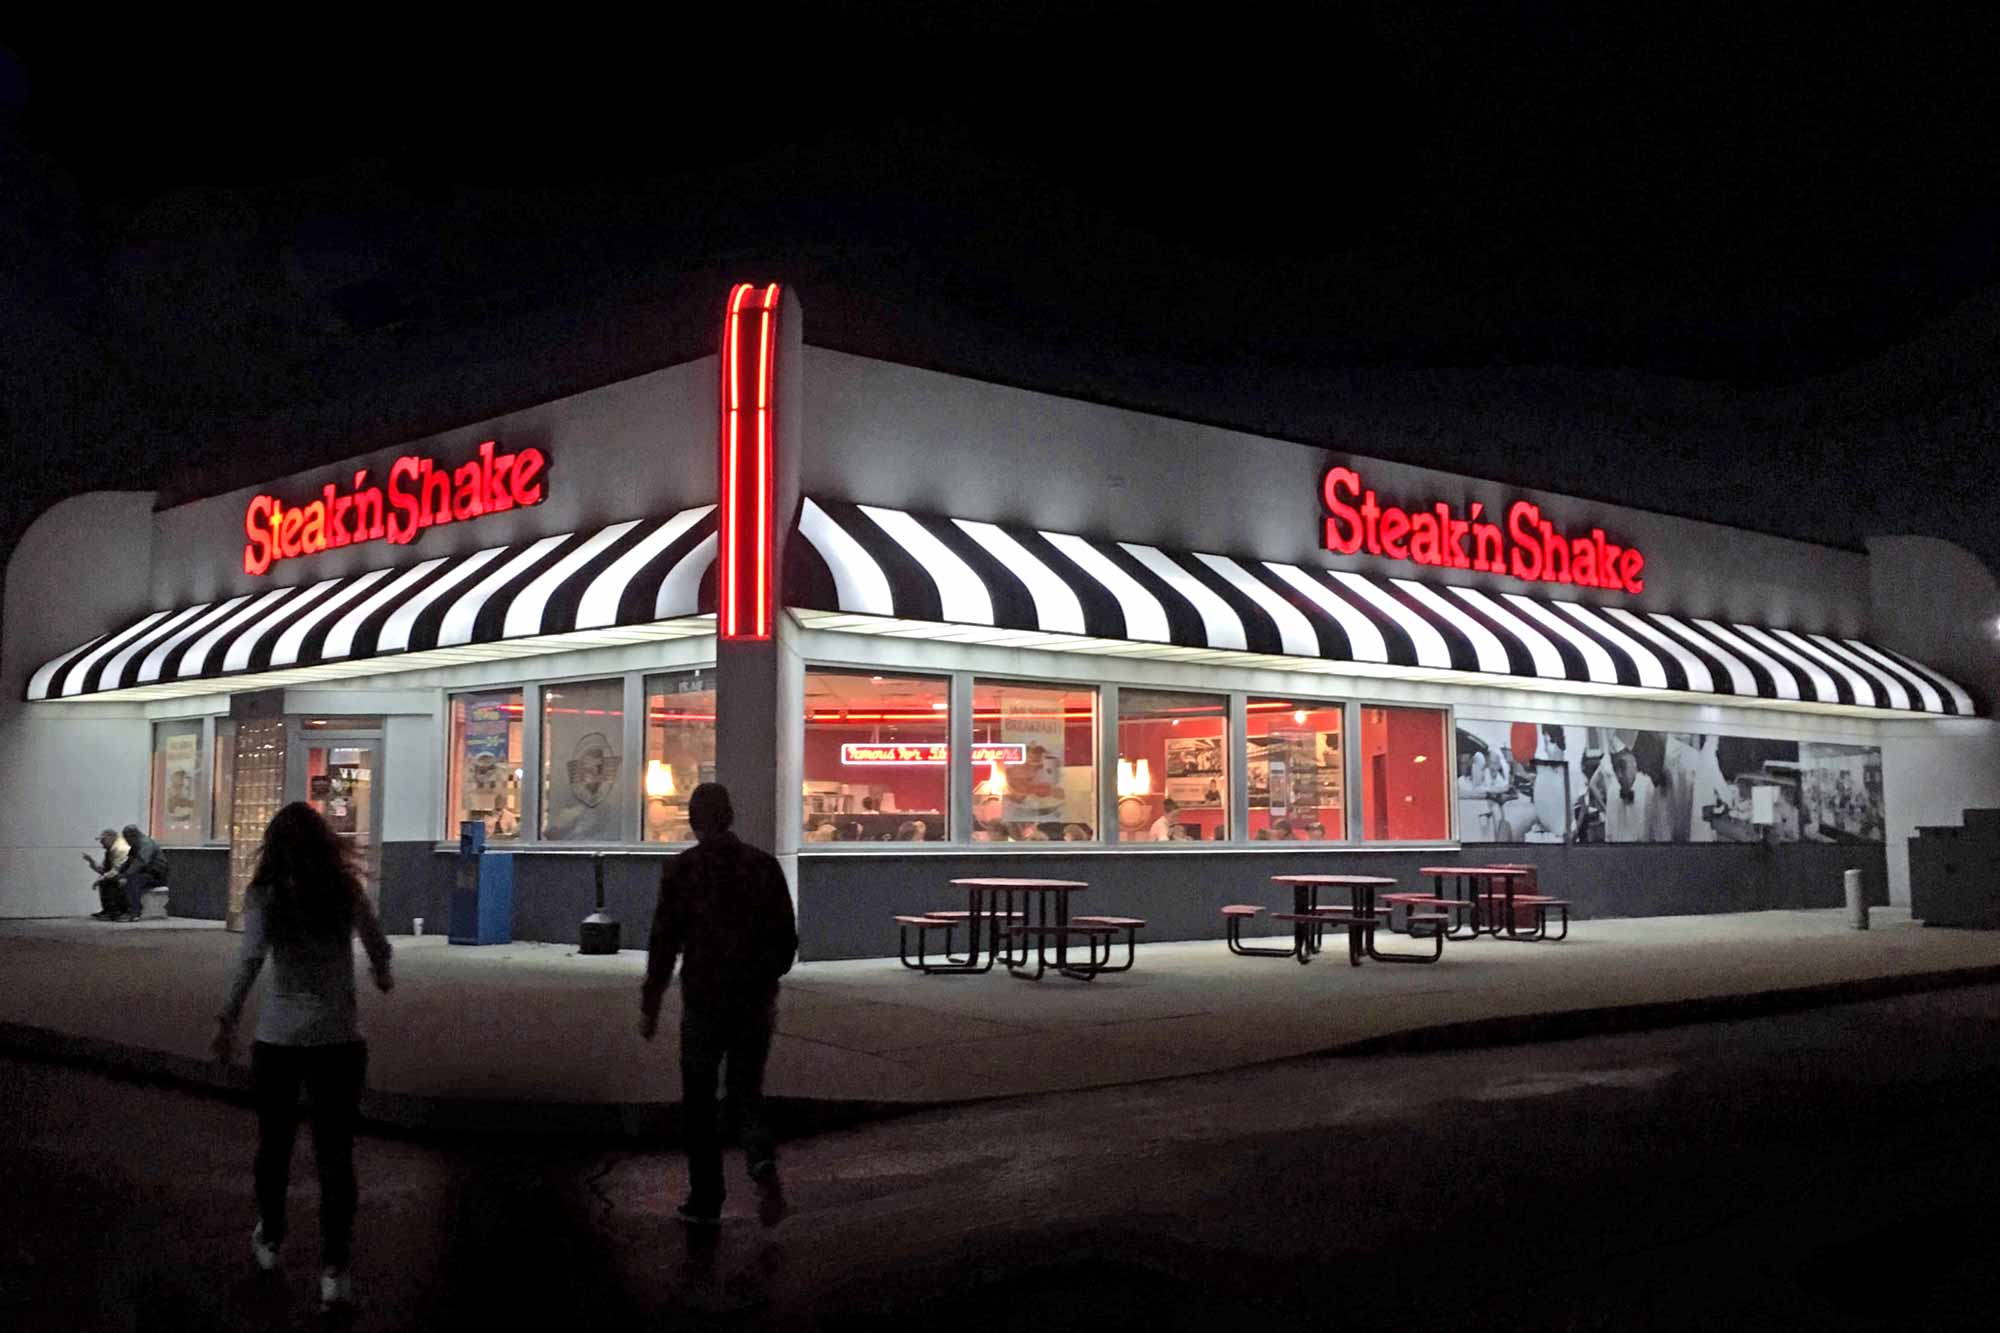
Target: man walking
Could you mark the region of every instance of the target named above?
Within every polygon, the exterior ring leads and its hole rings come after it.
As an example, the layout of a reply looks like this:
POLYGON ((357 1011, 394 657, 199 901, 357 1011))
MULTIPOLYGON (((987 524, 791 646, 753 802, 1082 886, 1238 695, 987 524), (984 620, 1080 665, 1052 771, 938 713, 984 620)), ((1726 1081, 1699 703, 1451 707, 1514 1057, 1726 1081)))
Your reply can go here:
POLYGON ((641 999, 640 1035, 649 1041, 656 1032, 661 1001, 678 959, 682 975, 681 1073, 690 1194, 677 1215, 697 1228, 718 1226, 725 1193, 715 1100, 718 1075, 726 1063, 726 1084, 764 1226, 776 1226, 790 1211, 780 1182, 772 1139, 762 1116, 763 1077, 774 1028, 779 978, 790 970, 798 945, 791 895, 776 858, 747 844, 730 831, 735 813, 726 787, 713 782, 697 785, 689 799, 689 822, 699 842, 663 866, 641 999))

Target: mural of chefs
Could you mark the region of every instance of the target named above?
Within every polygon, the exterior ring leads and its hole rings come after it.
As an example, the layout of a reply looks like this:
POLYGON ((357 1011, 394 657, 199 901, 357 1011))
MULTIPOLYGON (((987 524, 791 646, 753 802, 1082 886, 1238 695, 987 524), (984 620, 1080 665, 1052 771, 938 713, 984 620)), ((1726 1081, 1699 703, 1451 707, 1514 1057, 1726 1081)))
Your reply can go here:
POLYGON ((1461 837, 1464 842, 1793 842, 1801 840, 1881 840, 1881 756, 1876 748, 1802 743, 1790 740, 1466 718, 1461 714, 1458 731, 1457 782, 1461 837))

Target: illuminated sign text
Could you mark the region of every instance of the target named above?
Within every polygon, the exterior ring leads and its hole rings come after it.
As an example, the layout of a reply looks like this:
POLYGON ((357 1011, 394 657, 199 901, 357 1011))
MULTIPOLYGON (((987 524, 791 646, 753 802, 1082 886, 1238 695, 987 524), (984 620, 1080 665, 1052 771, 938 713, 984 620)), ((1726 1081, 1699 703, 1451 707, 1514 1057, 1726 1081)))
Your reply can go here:
POLYGON ((1373 489, 1365 489, 1357 472, 1337 465, 1325 473, 1322 493, 1326 511, 1323 546, 1340 555, 1369 554, 1421 565, 1510 575, 1519 579, 1634 593, 1644 590, 1645 557, 1637 548, 1610 542, 1602 528, 1592 528, 1587 535, 1566 535, 1546 519, 1535 503, 1520 499, 1507 508, 1504 523, 1483 520, 1484 504, 1474 501, 1462 515, 1445 502, 1414 510, 1382 505, 1373 489))
POLYGON ((408 544, 427 528, 541 503, 546 494, 547 455, 537 447, 501 454, 489 440, 480 445, 474 457, 454 467, 439 464, 429 457, 406 455, 393 461, 385 485, 370 484, 367 470, 356 471, 347 490, 328 483, 317 498, 290 506, 273 496, 259 493, 245 509, 244 572, 259 576, 277 562, 369 541, 408 544))
MULTIPOLYGON (((841 764, 847 765, 944 766, 948 758, 948 747, 942 742, 908 744, 886 743, 842 743, 841 764)), ((1026 761, 1026 746, 1021 743, 974 744, 972 750, 973 762, 984 764, 1017 765, 1026 761)))

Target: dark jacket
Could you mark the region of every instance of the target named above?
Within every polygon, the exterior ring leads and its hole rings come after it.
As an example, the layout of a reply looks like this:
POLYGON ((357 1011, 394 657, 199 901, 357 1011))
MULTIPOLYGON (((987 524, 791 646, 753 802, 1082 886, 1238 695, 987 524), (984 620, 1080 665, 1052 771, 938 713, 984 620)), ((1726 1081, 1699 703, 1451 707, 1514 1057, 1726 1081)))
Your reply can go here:
POLYGON ((130 879, 142 873, 165 883, 167 870, 164 856, 158 842, 146 834, 142 833, 130 842, 127 859, 118 872, 122 878, 130 879))
POLYGON ((681 965, 683 1004, 690 1009, 716 1009, 773 996, 780 977, 790 970, 798 945, 791 894, 776 858, 725 831, 672 858, 663 868, 649 943, 648 967, 642 990, 643 1012, 656 1014, 678 959, 681 965))

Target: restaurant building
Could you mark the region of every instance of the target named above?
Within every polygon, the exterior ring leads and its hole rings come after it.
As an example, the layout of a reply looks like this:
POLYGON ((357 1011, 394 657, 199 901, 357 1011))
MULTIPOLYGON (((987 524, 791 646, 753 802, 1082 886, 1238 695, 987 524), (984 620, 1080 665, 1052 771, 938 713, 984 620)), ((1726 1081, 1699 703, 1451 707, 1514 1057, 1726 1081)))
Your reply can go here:
POLYGON ((169 849, 175 914, 225 918, 239 900, 262 824, 284 800, 310 799, 355 843, 391 931, 445 922, 461 821, 484 820, 490 849, 515 852, 515 936, 569 942, 590 906, 599 857, 612 913, 643 931, 661 856, 686 845, 686 794, 702 779, 730 783, 747 836, 776 847, 794 884, 808 959, 891 952, 891 912, 951 902, 950 877, 1010 871, 1087 880, 1090 911, 1144 915, 1157 939, 1219 937, 1221 903, 1261 899, 1270 874, 1345 867, 1403 878, 1436 861, 1531 863, 1580 918, 1834 905, 1845 869, 1863 869, 1876 901, 1907 901, 1907 837, 2000 798, 2000 740, 1991 721, 2000 594, 1976 559, 1940 541, 1898 537, 1837 549, 1370 458, 1367 438, 1293 443, 808 346, 792 292, 745 284, 727 293, 717 354, 437 435, 165 508, 149 493, 90 493, 56 504, 27 531, 7 568, 0 713, 0 915, 69 915, 94 905, 78 855, 99 827, 139 822, 169 849))

